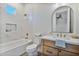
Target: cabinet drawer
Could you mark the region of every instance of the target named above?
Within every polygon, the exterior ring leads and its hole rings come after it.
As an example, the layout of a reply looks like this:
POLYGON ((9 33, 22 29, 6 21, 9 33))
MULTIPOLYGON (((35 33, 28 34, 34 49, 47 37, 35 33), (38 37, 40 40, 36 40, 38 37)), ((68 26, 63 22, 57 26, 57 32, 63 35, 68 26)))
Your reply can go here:
POLYGON ((45 55, 53 56, 57 56, 58 54, 58 50, 57 49, 45 46, 44 47, 44 51, 43 51, 45 55))
POLYGON ((55 42, 50 40, 43 40, 45 46, 46 45, 51 47, 55 47, 55 42))
POLYGON ((78 55, 70 52, 65 51, 61 50, 63 51, 59 52, 59 56, 76 56, 78 55))

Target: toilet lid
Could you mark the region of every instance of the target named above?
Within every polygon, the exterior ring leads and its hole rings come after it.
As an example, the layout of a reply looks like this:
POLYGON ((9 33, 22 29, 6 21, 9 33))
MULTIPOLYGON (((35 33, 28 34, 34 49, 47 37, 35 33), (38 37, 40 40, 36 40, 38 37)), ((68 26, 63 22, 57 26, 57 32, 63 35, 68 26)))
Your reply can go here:
POLYGON ((34 44, 27 46, 26 49, 27 52, 32 52, 36 50, 37 45, 35 44, 34 44))

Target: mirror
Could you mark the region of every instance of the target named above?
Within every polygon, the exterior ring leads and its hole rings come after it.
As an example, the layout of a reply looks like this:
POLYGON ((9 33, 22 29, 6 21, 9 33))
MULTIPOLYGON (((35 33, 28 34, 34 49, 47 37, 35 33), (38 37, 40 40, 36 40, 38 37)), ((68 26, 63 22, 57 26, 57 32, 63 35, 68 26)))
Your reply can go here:
POLYGON ((68 6, 63 6, 59 7, 56 9, 55 10, 52 14, 51 23, 51 28, 52 32, 66 33, 73 33, 73 12, 72 8, 71 8, 68 6), (72 18, 71 19, 71 17, 72 17, 72 18))

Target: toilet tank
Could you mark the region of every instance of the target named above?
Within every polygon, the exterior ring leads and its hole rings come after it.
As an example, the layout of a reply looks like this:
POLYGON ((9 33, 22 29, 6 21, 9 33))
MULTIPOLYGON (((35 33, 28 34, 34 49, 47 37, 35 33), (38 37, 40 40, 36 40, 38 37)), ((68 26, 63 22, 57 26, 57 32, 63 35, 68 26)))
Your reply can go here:
POLYGON ((41 42, 41 39, 38 37, 36 37, 33 39, 33 43, 38 44, 42 43, 41 42))

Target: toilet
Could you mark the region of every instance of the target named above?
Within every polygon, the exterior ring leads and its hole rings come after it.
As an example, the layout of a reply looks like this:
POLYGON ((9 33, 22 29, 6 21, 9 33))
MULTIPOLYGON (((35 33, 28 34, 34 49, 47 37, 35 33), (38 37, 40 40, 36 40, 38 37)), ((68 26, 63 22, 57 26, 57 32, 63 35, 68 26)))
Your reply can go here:
POLYGON ((38 54, 37 50, 38 52, 38 48, 41 42, 41 41, 42 40, 37 37, 33 39, 33 44, 30 45, 26 47, 26 51, 29 57, 30 56, 37 56, 38 54))

